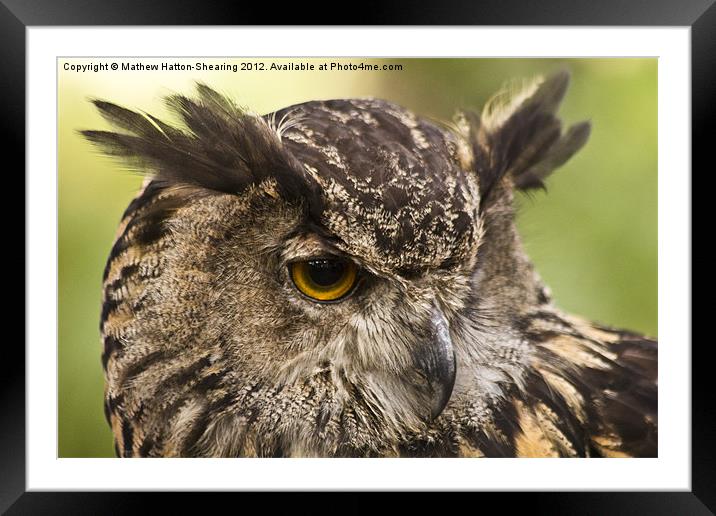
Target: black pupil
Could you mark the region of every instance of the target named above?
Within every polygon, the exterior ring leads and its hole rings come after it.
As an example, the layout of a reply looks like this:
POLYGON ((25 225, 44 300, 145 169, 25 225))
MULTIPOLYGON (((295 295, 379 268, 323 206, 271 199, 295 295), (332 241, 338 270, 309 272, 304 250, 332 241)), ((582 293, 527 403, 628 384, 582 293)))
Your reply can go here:
POLYGON ((342 261, 322 259, 323 260, 312 260, 308 262, 308 272, 311 279, 317 286, 327 287, 337 283, 344 275, 346 268, 346 264, 342 261))

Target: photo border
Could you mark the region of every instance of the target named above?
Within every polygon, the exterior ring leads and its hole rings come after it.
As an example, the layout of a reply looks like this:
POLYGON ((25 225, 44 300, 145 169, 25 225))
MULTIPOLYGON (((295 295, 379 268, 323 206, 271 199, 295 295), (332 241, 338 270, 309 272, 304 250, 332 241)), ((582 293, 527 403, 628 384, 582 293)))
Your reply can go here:
MULTIPOLYGON (((440 12, 418 11, 416 6, 393 7, 373 14, 372 20, 364 13, 349 21, 385 25, 402 24, 418 25, 430 23, 467 25, 650 25, 691 27, 692 119, 692 163, 704 162, 713 144, 707 135, 714 119, 714 93, 716 89, 716 8, 713 0, 676 2, 573 2, 547 1, 530 3, 505 0, 468 6, 441 1, 440 12)), ((202 9, 193 2, 154 2, 150 5, 124 1, 105 3, 95 1, 54 3, 43 0, 22 4, 18 1, 0 3, 0 90, 4 95, 0 130, 7 147, 5 158, 15 157, 14 165, 25 169, 25 131, 26 87, 25 81, 26 27, 41 25, 203 25, 276 21, 277 13, 261 12, 261 8, 240 6, 241 17, 231 18, 232 7, 213 4, 211 9, 202 9)), ((507 508, 528 502, 538 511, 581 513, 603 513, 648 512, 652 514, 711 514, 716 505, 714 462, 713 404, 710 396, 713 386, 707 382, 708 353, 705 345, 692 347, 692 492, 608 493, 529 493, 500 496, 499 503, 507 508)), ((0 512, 12 506, 11 513, 98 513, 102 507, 114 507, 120 513, 146 507, 146 493, 51 493, 25 492, 25 359, 23 347, 6 344, 2 361, 3 378, 0 405, 3 421, 0 433, 0 512)), ((307 15, 294 18, 283 12, 280 20, 294 23, 307 15)), ((175 497, 178 503, 184 504, 183 497, 175 497)), ((319 3, 310 9, 322 10, 319 3)), ((17 190, 7 188, 14 196, 17 190)), ((314 25, 317 19, 306 20, 314 25)), ((481 497, 493 494, 479 493, 481 497)))

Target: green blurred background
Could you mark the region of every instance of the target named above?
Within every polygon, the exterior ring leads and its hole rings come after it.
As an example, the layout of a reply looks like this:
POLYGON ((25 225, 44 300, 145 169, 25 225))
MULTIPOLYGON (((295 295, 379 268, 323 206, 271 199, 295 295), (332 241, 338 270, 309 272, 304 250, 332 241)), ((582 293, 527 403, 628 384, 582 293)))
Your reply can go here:
MULTIPOLYGON (((360 59, 352 62, 403 64, 403 71, 283 72, 254 71, 238 72, 65 72, 64 63, 81 64, 120 61, 111 59, 70 59, 58 61, 59 93, 59 302, 59 457, 114 457, 111 433, 102 411, 103 385, 99 323, 102 272, 120 217, 141 183, 141 178, 101 155, 75 133, 79 129, 104 129, 108 127, 86 99, 94 96, 168 118, 160 97, 173 92, 192 93, 194 81, 201 80, 262 114, 295 103, 315 99, 367 96, 385 97, 427 116, 449 119, 457 108, 479 108, 505 81, 517 77, 529 77, 565 67, 572 71, 572 83, 560 113, 568 123, 591 118, 594 130, 585 148, 546 182, 549 192, 520 197, 519 225, 528 251, 561 308, 607 324, 657 335, 657 59, 619 59, 360 59)), ((299 60, 236 59, 201 59, 208 64, 271 61, 295 62, 299 60)), ((142 63, 172 62, 195 63, 197 59, 141 59, 142 63)), ((333 60, 313 59, 315 65, 333 60)))

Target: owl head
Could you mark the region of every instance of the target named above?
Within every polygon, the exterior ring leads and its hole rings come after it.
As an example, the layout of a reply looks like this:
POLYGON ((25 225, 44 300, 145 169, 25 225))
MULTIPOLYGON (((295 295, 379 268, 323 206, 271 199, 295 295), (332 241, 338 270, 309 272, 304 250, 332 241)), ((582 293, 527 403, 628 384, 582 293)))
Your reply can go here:
POLYGON ((521 248, 513 218, 513 190, 540 187, 544 178, 573 155, 587 140, 590 125, 581 122, 565 131, 555 113, 569 83, 566 72, 501 91, 480 113, 461 113, 452 124, 435 123, 383 99, 352 99, 304 102, 261 117, 251 113, 201 83, 196 98, 174 95, 166 103, 182 120, 181 128, 101 100, 93 102, 117 131, 83 131, 84 136, 148 177, 141 192, 127 209, 106 267, 101 327, 106 377, 106 413, 114 431, 119 455, 209 456, 398 455, 447 445, 456 418, 486 418, 492 401, 523 380, 531 351, 517 322, 533 307, 549 303, 548 295, 521 248))

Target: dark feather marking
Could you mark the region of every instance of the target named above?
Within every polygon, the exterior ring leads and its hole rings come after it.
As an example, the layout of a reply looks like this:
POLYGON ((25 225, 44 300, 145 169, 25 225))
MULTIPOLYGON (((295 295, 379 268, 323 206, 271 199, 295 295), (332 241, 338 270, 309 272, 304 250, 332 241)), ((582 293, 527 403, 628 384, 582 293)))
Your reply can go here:
POLYGON ((173 193, 175 194, 156 199, 156 201, 148 205, 130 221, 125 231, 125 235, 129 235, 130 231, 134 231, 134 234, 129 245, 135 245, 148 246, 154 243, 166 235, 167 231, 165 221, 172 216, 175 211, 184 206, 192 195, 188 194, 183 195, 178 192, 173 193))
POLYGON ((572 324, 557 314, 551 311, 545 310, 538 310, 531 315, 536 319, 539 319, 561 325, 563 327, 572 329, 573 328, 572 324))
POLYGON ((119 305, 119 301, 109 298, 104 301, 102 308, 100 323, 100 327, 102 328, 109 315, 115 311, 119 305))
POLYGON ((537 344, 545 342, 558 336, 564 335, 564 333, 552 330, 527 330, 522 332, 523 336, 527 339, 533 344, 537 344))
POLYGON ((155 442, 153 438, 149 437, 144 439, 138 451, 138 456, 143 457, 147 457, 155 448, 155 442))
POLYGON ((107 280, 113 263, 116 258, 127 249, 132 245, 131 239, 127 238, 126 228, 125 231, 114 242, 109 254, 108 260, 107 260, 103 274, 103 283, 107 280))
MULTIPOLYGON (((507 446, 513 450, 516 450, 515 441, 520 429, 517 423, 517 413, 516 408, 513 403, 503 402, 498 408, 494 416, 494 423, 499 432, 506 437, 507 446)), ((511 389, 512 394, 513 396, 516 389, 511 389)), ((513 451, 511 455, 515 455, 513 451)))
POLYGON ((108 394, 107 398, 107 402, 110 412, 113 414, 117 413, 118 409, 122 403, 124 399, 122 394, 115 396, 108 394))
POLYGON ((141 358, 136 360, 124 370, 123 379, 117 383, 121 387, 127 382, 135 378, 142 373, 149 367, 170 356, 169 352, 162 350, 158 350, 147 354, 141 358))
POLYGON ((211 362, 208 356, 206 356, 194 362, 189 366, 178 371, 172 374, 162 381, 161 389, 165 391, 170 391, 172 386, 183 386, 188 382, 196 378, 199 372, 209 366, 211 362))
POLYGON ((217 399, 211 402, 210 407, 210 412, 213 414, 219 414, 225 411, 229 407, 237 401, 237 397, 235 393, 229 392, 217 399))
POLYGON ((485 457, 491 458, 510 457, 515 457, 516 452, 516 448, 513 443, 501 442, 487 435, 485 431, 471 427, 466 429, 464 435, 468 442, 475 448, 481 451, 485 457))
POLYGON ((105 418, 107 422, 111 427, 111 416, 112 412, 111 411, 109 402, 107 398, 106 397, 103 403, 103 409, 105 418))
POLYGON ((122 349, 123 347, 122 343, 114 337, 110 335, 106 335, 104 339, 104 348, 101 359, 102 361, 103 370, 107 370, 107 364, 110 357, 114 352, 122 349))
POLYGON ((331 415, 329 406, 325 404, 321 404, 315 418, 315 433, 318 435, 325 431, 325 428, 329 421, 331 415))
POLYGON ((193 391, 201 395, 205 395, 208 391, 213 389, 221 382, 222 378, 222 373, 211 373, 200 380, 193 391))
POLYGON ((133 453, 133 430, 132 423, 128 420, 123 418, 121 421, 121 427, 123 446, 123 457, 131 457, 133 453))
POLYGON ((119 272, 119 277, 107 286, 106 289, 111 292, 116 291, 121 288, 126 281, 136 273, 139 269, 139 264, 130 264, 123 267, 119 272))
POLYGON ((265 453, 264 457, 273 458, 282 458, 286 455, 282 447, 277 443, 273 443, 273 446, 265 453))

